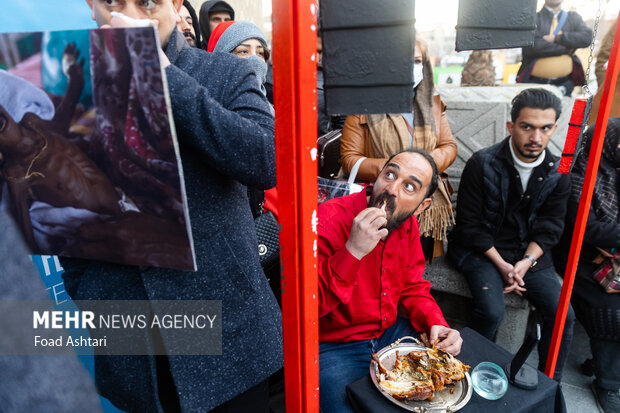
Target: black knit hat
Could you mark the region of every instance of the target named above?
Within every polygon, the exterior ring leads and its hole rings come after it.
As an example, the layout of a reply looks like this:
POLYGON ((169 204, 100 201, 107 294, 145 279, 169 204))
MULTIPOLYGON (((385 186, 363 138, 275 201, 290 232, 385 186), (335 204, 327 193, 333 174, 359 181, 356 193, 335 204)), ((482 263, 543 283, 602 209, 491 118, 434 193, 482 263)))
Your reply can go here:
POLYGON ((221 1, 217 3, 209 10, 209 13, 220 12, 227 12, 231 14, 231 18, 234 19, 234 11, 232 7, 227 3, 225 1, 221 1))

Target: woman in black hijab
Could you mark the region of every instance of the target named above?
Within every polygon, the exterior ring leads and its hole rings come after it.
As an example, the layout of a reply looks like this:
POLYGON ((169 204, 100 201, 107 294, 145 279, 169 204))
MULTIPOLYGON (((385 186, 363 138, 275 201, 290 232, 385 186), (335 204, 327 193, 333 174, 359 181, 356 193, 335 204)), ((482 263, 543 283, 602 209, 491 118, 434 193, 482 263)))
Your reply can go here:
MULTIPOLYGON (((592 386, 597 401, 606 413, 620 412, 620 294, 607 293, 601 285, 592 277, 599 265, 592 262, 600 253, 596 246, 607 250, 620 248, 620 218, 618 206, 618 200, 620 196, 619 180, 620 162, 620 116, 609 120, 585 232, 572 295, 572 304, 578 319, 584 326, 590 339, 590 343, 594 361, 594 372, 596 379, 592 386)), ((567 211, 566 227, 562 241, 555 252, 558 271, 565 266, 572 237, 595 125, 592 125, 584 135, 585 143, 584 148, 577 157, 574 168, 571 174, 572 188, 567 211)))

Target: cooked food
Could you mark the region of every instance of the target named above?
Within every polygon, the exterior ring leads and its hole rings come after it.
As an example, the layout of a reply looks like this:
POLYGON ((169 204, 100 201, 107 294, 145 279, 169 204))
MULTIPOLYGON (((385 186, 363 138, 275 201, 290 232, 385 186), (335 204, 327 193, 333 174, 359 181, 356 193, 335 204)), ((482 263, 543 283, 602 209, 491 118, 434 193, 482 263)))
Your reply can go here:
POLYGON ((446 386, 457 382, 463 379, 470 366, 464 364, 448 353, 436 347, 437 340, 431 347, 427 346, 426 350, 414 351, 402 355, 396 352, 396 361, 393 369, 388 371, 383 365, 376 354, 371 355, 377 363, 379 370, 379 384, 381 388, 395 398, 402 400, 434 400, 435 392, 443 390, 446 386))
POLYGON ((400 355, 396 351, 396 363, 391 371, 386 370, 375 353, 372 358, 378 363, 380 373, 379 378, 379 384, 384 390, 397 399, 406 400, 424 400, 428 399, 433 400, 435 390, 433 381, 428 369, 423 368, 415 363, 415 358, 410 356, 411 353, 404 355, 400 355))

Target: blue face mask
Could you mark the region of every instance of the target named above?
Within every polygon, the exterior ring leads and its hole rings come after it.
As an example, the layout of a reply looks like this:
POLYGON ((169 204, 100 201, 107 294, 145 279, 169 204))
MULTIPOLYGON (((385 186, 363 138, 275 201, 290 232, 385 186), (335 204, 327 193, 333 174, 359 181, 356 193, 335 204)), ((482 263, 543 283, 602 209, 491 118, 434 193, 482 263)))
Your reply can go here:
POLYGON ((267 66, 266 62, 257 55, 253 55, 246 59, 250 62, 250 63, 258 79, 260 84, 260 89, 266 97, 266 90, 264 86, 266 80, 267 70, 267 66))
POLYGON ((414 86, 412 87, 416 88, 420 83, 423 79, 423 65, 421 64, 414 64, 413 68, 414 80, 414 86))

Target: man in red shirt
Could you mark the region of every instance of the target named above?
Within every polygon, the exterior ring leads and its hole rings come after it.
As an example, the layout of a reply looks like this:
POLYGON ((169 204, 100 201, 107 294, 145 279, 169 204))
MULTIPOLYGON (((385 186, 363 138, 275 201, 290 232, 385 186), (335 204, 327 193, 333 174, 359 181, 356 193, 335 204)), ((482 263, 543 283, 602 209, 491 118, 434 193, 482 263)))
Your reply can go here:
POLYGON ((372 354, 403 336, 427 332, 432 340, 439 339, 438 347, 455 355, 459 353, 462 342, 459 332, 448 327, 440 309, 430 294, 431 284, 422 278, 424 270, 424 257, 421 249, 418 222, 415 216, 428 207, 438 183, 437 169, 433 160, 425 151, 409 149, 390 157, 373 185, 360 193, 331 200, 320 205, 318 210, 319 266, 320 405, 323 413, 353 411, 346 400, 345 385, 367 374, 372 354), (401 307, 410 319, 397 316, 397 307, 401 307))

